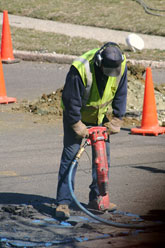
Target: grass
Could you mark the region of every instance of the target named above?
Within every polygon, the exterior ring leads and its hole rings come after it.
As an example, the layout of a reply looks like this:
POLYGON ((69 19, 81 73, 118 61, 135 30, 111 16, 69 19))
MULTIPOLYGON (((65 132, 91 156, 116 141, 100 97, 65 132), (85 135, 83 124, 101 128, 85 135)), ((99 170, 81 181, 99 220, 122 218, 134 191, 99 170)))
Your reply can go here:
MULTIPOLYGON (((34 30, 30 29, 25 29, 11 27, 11 33, 13 42, 13 46, 15 50, 19 50, 36 51, 46 53, 54 53, 74 55, 78 56, 91 49, 102 46, 104 44, 94 39, 88 39, 77 37, 73 38, 65 35, 50 33, 49 32, 45 34, 44 32, 34 30)), ((165 55, 165 50, 155 50, 157 49, 151 51, 147 49, 145 49, 139 52, 133 52, 128 50, 126 46, 120 44, 121 47, 125 54, 127 58, 138 59, 151 60, 155 60, 159 61, 164 59, 165 55)))
POLYGON ((43 53, 57 53, 62 54, 79 55, 85 52, 89 49, 93 49, 95 47, 99 47, 102 43, 98 41, 90 39, 86 39, 79 37, 74 38, 64 35, 52 33, 47 32, 46 34, 43 32, 30 29, 27 29, 17 28, 12 27, 11 32, 13 40, 13 47, 17 50, 37 51, 43 53))
MULTIPOLYGON (((11 14, 27 16, 36 18, 45 19, 69 23, 101 27, 105 27, 111 29, 122 30, 140 33, 148 34, 152 34, 165 36, 164 21, 164 17, 160 16, 156 16, 145 13, 143 7, 134 0, 69 0, 13 0, 0 0, 0 11, 7 10, 11 14)), ((145 0, 145 3, 151 7, 159 9, 164 9, 164 0, 145 0)), ((155 12, 161 14, 165 14, 164 12, 155 12)))
MULTIPOLYGON (((69 23, 109 28, 112 29, 123 30, 165 36, 164 21, 163 23, 164 18, 146 14, 141 6, 134 0, 101 0, 103 1, 95 0, 38 0, 0 0, 0 11, 7 10, 11 14, 27 16, 35 18, 45 19, 69 23)), ((11 27, 13 46, 14 50, 21 50, 56 53, 75 55, 80 55, 90 49, 104 45, 96 40, 82 38, 78 37, 74 38, 64 35, 52 33, 46 33, 29 29, 24 29, 11 27)), ((165 51, 157 50, 152 50, 152 52, 147 49, 140 52, 135 52, 128 51, 124 45, 120 45, 128 58, 136 59, 157 60, 162 60, 165 56, 165 51)), ((145 0, 146 4, 152 7, 160 9, 163 8, 163 1, 159 0, 145 0)))

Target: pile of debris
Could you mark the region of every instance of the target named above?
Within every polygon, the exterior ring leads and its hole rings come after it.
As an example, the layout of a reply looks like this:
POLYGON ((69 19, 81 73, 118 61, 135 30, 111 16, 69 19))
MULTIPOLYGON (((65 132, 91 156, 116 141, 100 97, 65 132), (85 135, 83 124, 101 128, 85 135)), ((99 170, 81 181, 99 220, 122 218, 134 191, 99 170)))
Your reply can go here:
POLYGON ((61 89, 57 89, 56 92, 53 92, 47 95, 45 94, 43 94, 39 100, 33 103, 31 103, 27 106, 24 108, 28 109, 26 110, 33 113, 36 114, 43 116, 44 115, 54 115, 58 117, 58 116, 62 116, 62 111, 63 113, 61 106, 61 97, 63 89, 64 88, 59 88, 61 89))

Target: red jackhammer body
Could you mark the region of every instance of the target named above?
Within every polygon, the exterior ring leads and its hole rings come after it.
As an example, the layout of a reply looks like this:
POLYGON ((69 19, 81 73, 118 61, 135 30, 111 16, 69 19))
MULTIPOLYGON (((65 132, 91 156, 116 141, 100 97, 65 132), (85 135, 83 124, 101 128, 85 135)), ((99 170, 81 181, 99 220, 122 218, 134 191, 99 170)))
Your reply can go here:
POLYGON ((109 139, 108 138, 106 127, 102 127, 96 126, 97 127, 92 127, 88 129, 89 134, 89 138, 87 140, 88 144, 92 146, 94 149, 94 154, 95 160, 94 162, 96 167, 97 177, 97 181, 100 195, 99 196, 97 201, 98 209, 101 210, 105 210, 109 208, 109 196, 108 191, 109 183, 108 170, 108 166, 106 150, 105 140, 109 139))

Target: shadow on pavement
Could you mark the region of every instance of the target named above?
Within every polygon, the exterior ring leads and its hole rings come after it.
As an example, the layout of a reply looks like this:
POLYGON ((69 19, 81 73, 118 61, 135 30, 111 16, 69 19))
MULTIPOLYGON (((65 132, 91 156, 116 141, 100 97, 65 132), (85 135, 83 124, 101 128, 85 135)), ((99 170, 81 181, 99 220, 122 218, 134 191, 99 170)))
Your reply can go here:
POLYGON ((154 167, 142 166, 133 166, 133 168, 141 169, 144 170, 154 173, 159 173, 164 174, 165 172, 165 170, 161 169, 153 168, 154 167))
POLYGON ((55 199, 38 195, 27 194, 13 193, 7 193, 3 192, 5 193, 0 193, 0 204, 3 205, 7 205, 9 206, 4 209, 6 211, 14 214, 15 210, 15 207, 12 208, 12 205, 30 205, 36 210, 42 214, 53 215, 53 210, 51 206, 51 205, 56 203, 55 200, 55 199))

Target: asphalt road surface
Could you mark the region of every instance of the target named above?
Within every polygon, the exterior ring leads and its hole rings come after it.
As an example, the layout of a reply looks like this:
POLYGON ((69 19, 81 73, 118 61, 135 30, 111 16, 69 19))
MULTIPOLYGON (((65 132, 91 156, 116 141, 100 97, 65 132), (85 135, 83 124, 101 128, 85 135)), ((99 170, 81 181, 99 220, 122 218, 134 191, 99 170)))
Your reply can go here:
MULTIPOLYGON (((16 199, 35 197, 46 197, 54 202, 56 195, 57 178, 62 147, 63 132, 61 120, 51 121, 44 120, 39 116, 34 116, 31 114, 13 112, 10 110, 12 103, 7 106, 0 106, 0 159, 1 163, 0 172, 0 205, 10 204, 15 202, 16 199)), ((110 181, 110 200, 118 205, 118 210, 129 212, 143 216, 155 213, 165 212, 165 137, 164 135, 152 136, 130 135, 130 129, 124 128, 119 134, 111 136, 111 158, 110 181)), ((50 93, 63 85, 69 66, 43 63, 22 62, 18 64, 8 65, 3 65, 7 91, 7 95, 18 98, 18 100, 27 99, 31 100, 41 96, 44 93, 50 93)), ((81 158, 76 177, 76 185, 75 192, 78 199, 84 203, 88 203, 88 199, 89 185, 91 181, 91 163, 89 157, 91 157, 90 146, 87 150, 89 158, 85 152, 81 158)))

